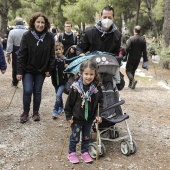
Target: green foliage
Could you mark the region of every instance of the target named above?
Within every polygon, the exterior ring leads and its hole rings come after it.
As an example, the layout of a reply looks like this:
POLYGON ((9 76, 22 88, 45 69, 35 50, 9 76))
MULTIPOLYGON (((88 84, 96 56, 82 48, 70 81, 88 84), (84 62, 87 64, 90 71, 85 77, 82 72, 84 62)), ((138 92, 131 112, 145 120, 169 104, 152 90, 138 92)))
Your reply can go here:
POLYGON ((165 44, 162 44, 161 48, 158 52, 159 55, 161 60, 160 59, 160 64, 163 68, 168 69, 170 69, 170 47, 165 47, 165 44))
POLYGON ((95 6, 93 4, 89 3, 89 1, 80 0, 76 2, 71 4, 69 3, 67 3, 64 7, 64 5, 62 6, 63 12, 64 17, 66 18, 74 24, 81 25, 81 22, 89 24, 92 24, 94 21, 94 19, 96 12, 95 6))
POLYGON ((163 39, 161 36, 156 39, 154 39, 150 36, 151 32, 148 31, 147 34, 147 42, 149 42, 148 45, 148 56, 157 55, 160 57, 160 63, 161 67, 166 69, 170 69, 170 47, 166 47, 163 39))
MULTIPOLYGON (((2 11, 4 11, 5 4, 7 1, 7 6, 9 9, 9 13, 7 8, 6 12, 8 15, 8 25, 13 25, 13 20, 14 22, 15 17, 19 16, 23 18, 28 22, 32 14, 38 11, 42 11, 49 19, 51 23, 53 23, 55 27, 62 29, 64 24, 65 20, 70 20, 73 24, 80 26, 82 22, 89 25, 93 25, 99 18, 100 20, 100 15, 101 11, 105 6, 110 5, 114 8, 115 13, 114 22, 120 31, 121 30, 122 24, 121 14, 123 14, 125 23, 126 23, 126 27, 130 30, 131 35, 133 35, 133 30, 136 18, 137 8, 137 0, 91 0, 87 1, 83 0, 26 0, 0 0, 0 14, 2 17, 2 11), (9 4, 13 1, 14 3, 9 4)), ((153 16, 156 22, 156 26, 159 34, 161 34, 164 20, 164 0, 150 0, 151 4, 151 8, 153 16)), ((146 3, 146 0, 141 0, 141 4, 140 7, 138 24, 142 27, 142 35, 149 31, 152 38, 152 24, 148 16, 148 11, 146 3)))
POLYGON ((164 0, 157 0, 156 4, 153 8, 153 13, 155 17, 156 21, 162 20, 164 17, 164 0))

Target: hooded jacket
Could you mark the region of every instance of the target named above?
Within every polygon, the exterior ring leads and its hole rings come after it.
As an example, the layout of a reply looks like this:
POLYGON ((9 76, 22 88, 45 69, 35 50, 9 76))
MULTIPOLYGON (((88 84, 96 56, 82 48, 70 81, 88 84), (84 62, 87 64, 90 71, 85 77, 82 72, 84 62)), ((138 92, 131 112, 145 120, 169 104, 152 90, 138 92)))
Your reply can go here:
POLYGON ((117 57, 118 55, 121 44, 121 33, 117 30, 115 25, 113 24, 110 29, 109 32, 104 32, 101 28, 101 21, 99 21, 95 26, 86 28, 85 32, 82 35, 80 42, 77 46, 77 49, 76 54, 79 55, 82 53, 86 53, 88 50, 90 53, 96 51, 107 52, 115 54, 117 57))

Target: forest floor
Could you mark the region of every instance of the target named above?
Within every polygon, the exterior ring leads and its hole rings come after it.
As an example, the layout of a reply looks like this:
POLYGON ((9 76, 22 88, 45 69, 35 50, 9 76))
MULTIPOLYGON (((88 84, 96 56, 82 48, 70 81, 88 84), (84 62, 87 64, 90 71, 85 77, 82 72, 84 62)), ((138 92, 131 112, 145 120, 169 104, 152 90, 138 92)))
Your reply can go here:
MULTIPOLYGON (((125 74, 126 87, 120 92, 121 99, 125 100, 125 104, 122 107, 123 111, 129 115, 129 119, 127 121, 132 134, 132 138, 137 142, 137 152, 129 156, 126 156, 121 153, 120 146, 121 141, 115 142, 103 141, 106 148, 106 152, 105 156, 99 158, 97 165, 95 159, 93 164, 86 164, 81 161, 79 164, 73 165, 67 160, 68 140, 63 150, 62 159, 59 160, 60 153, 66 136, 68 125, 63 114, 59 116, 56 120, 52 120, 52 112, 55 99, 55 92, 50 78, 46 78, 43 87, 41 107, 40 109, 41 121, 35 123, 31 118, 31 112, 29 121, 23 125, 19 121, 19 117, 22 112, 22 83, 20 82, 9 108, 7 108, 15 91, 15 88, 11 87, 11 65, 8 65, 8 70, 4 75, 0 74, 0 170, 67 170, 71 169, 78 170, 98 170, 96 169, 105 170, 170 170, 170 87, 170 70, 161 69, 157 64, 150 64, 150 71, 142 70, 145 75, 144 77, 136 75, 138 82, 135 90, 132 90, 127 87, 128 82, 125 74), (162 87, 165 85, 166 88, 162 87)), ((77 145, 77 152, 80 157, 80 144, 77 145)), ((64 94, 64 103, 68 97, 64 94)), ((123 122, 119 124, 122 128, 125 123, 123 122)), ((120 69, 124 74, 124 68, 120 69)), ((141 69, 141 63, 139 67, 141 69)))

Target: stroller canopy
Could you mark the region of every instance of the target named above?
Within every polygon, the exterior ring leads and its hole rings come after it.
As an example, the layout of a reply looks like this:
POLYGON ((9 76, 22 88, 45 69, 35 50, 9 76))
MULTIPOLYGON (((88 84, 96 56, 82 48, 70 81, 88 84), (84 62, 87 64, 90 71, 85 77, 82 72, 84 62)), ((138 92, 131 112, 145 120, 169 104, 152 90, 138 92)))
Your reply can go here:
MULTIPOLYGON (((80 66, 83 61, 91 59, 91 60, 99 65, 99 73, 102 73, 103 68, 106 72, 104 72, 110 74, 115 75, 115 73, 118 66, 119 69, 119 62, 118 64, 117 60, 113 54, 104 52, 96 51, 92 53, 91 53, 86 56, 80 57, 81 56, 77 56, 73 58, 72 58, 71 62, 64 71, 65 72, 71 74, 75 74, 79 72, 79 70, 80 66)), ((65 61, 69 63, 68 59, 65 61)))

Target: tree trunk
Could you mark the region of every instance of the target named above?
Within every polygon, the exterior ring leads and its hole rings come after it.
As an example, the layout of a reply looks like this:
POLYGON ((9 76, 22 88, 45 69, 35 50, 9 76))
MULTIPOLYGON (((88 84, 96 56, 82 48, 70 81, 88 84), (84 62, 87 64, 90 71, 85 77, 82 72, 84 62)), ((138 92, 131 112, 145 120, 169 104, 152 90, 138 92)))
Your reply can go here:
POLYGON ((136 18, 135 25, 138 25, 139 15, 140 8, 141 0, 136 0, 137 2, 137 9, 136 18))
POLYGON ((4 6, 3 5, 0 9, 1 21, 1 30, 0 30, 2 33, 2 37, 4 37, 4 34, 8 33, 7 32, 7 28, 8 20, 7 15, 8 17, 8 10, 9 10, 7 5, 7 1, 5 1, 4 6))
POLYGON ((166 47, 167 46, 169 46, 170 44, 170 16, 169 18, 170 14, 170 1, 169 0, 165 0, 164 9, 165 13, 164 11, 164 20, 163 29, 163 33, 166 47))
POLYGON ((2 36, 4 39, 4 34, 8 33, 7 32, 7 22, 8 24, 7 13, 8 13, 6 10, 4 14, 1 14, 2 18, 1 19, 1 25, 2 23, 1 28, 2 36))
POLYGON ((85 31, 85 23, 82 23, 82 30, 85 31))
POLYGON ((151 1, 150 0, 146 0, 146 2, 148 10, 148 14, 152 24, 153 34, 154 37, 157 38, 158 32, 157 31, 157 27, 152 13, 151 6, 151 1))

